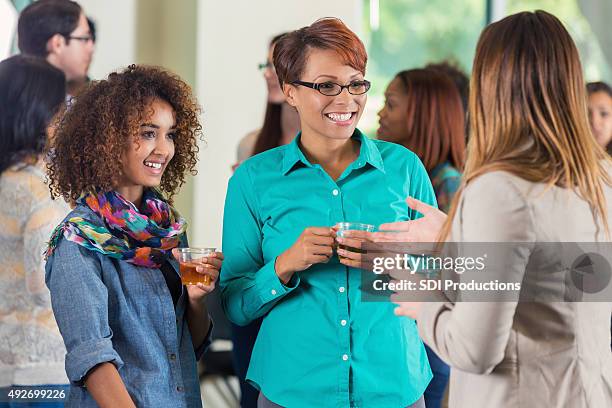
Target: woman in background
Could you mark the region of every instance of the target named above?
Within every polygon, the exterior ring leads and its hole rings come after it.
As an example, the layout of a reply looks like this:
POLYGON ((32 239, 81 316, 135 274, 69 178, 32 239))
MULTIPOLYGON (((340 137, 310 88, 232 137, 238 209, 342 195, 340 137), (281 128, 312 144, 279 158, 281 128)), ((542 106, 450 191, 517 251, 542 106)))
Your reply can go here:
MULTIPOLYGON (((608 154, 612 155, 612 89, 606 82, 593 82, 587 84, 587 92, 588 96, 587 101, 589 120, 592 132, 599 145, 606 150, 608 154)), ((611 334, 612 332, 612 316, 611 318, 611 334)), ((612 338, 611 340, 611 349, 612 347, 612 338)))
MULTIPOLYGON (((451 79, 456 86, 461 98, 462 106, 465 113, 467 114, 469 94, 469 77, 459 65, 458 61, 452 60, 445 60, 435 63, 430 63, 425 66, 425 69, 429 69, 436 70, 445 74, 451 79)), ((468 133, 466 132, 466 138, 468 133)))
POLYGON ((285 33, 274 36, 269 45, 267 58, 265 63, 258 65, 263 72, 267 87, 268 95, 266 110, 262 127, 258 130, 250 132, 240 141, 237 151, 237 163, 234 168, 251 156, 288 143, 293 139, 299 130, 299 118, 296 110, 286 103, 285 97, 280 86, 272 61, 272 57, 275 45, 278 41, 285 33))
MULTIPOLYGON (((42 156, 51 120, 63 104, 65 91, 65 75, 43 59, 18 55, 0 62, 0 169, 0 263, 0 381, 2 399, 7 395, 3 387, 44 386, 40 389, 55 389, 66 394, 68 385, 63 363, 66 350, 52 312, 49 291, 45 286, 43 254, 52 231, 69 211, 69 207, 62 201, 52 201, 45 179, 42 156)), ((35 404, 36 407, 63 407, 63 398, 56 403, 35 404)), ((30 407, 30 403, 14 399, 18 407, 30 407)), ((0 403, 0 407, 13 407, 12 403, 0 403)))
POLYGON ((589 121, 591 126, 591 129, 599 145, 603 147, 610 154, 612 154, 612 88, 604 82, 587 83, 589 121))
MULTIPOLYGON (((266 62, 258 67, 263 71, 268 91, 266 111, 262 128, 249 133, 240 141, 237 151, 237 164, 234 165, 234 169, 249 157, 288 143, 296 136, 300 127, 299 118, 296 110, 286 102, 285 97, 280 86, 272 61, 275 45, 285 33, 274 36, 270 43, 266 62)), ((241 393, 241 408, 255 408, 259 392, 246 382, 246 376, 253 347, 263 319, 259 318, 245 326, 241 326, 231 323, 233 347, 232 351, 234 367, 240 383, 241 393)))
POLYGON ((435 69, 413 69, 398 73, 385 90, 385 104, 378 114, 380 124, 377 134, 379 139, 398 143, 415 152, 423 162, 431 178, 439 208, 447 213, 452 199, 460 184, 460 172, 464 166, 465 148, 465 122, 460 95, 456 86, 447 75, 435 69))

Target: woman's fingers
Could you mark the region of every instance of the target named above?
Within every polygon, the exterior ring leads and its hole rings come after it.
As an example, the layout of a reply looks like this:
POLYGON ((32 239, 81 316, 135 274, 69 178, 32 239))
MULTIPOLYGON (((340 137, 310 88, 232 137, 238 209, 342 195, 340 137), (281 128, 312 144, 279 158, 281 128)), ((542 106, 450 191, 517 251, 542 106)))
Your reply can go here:
POLYGON ((196 272, 203 275, 207 275, 211 277, 213 281, 217 279, 219 275, 219 271, 220 267, 214 266, 210 264, 202 264, 196 267, 196 272))
POLYGON ((331 227, 310 227, 305 230, 306 234, 320 236, 329 237, 333 235, 333 231, 332 231, 331 227))
POLYGON ((361 268, 361 263, 362 262, 351 259, 343 257, 340 257, 340 263, 346 266, 354 268, 361 268))
POLYGON ((414 221, 399 221, 397 222, 387 223, 379 225, 379 232, 392 231, 409 231, 413 222, 414 221))
POLYGON ((337 243, 343 247, 345 249, 349 250, 354 249, 360 251, 364 242, 364 241, 358 239, 346 238, 342 238, 340 237, 336 239, 337 243))
POLYGON ((188 285, 186 286, 188 294, 190 298, 200 299, 209 294, 215 289, 215 282, 213 281, 209 285, 199 282, 193 285, 188 285))
POLYGON ((413 313, 401 307, 396 307, 394 310, 394 314, 397 316, 409 317, 415 319, 416 321, 416 317, 417 316, 413 317, 413 313))
POLYGON ((438 209, 423 202, 415 198, 408 196, 406 200, 407 205, 412 209, 425 216, 429 214, 435 213, 439 211, 438 209))
MULTIPOLYGON (((383 231, 377 232, 372 233, 372 240, 375 242, 415 242, 416 240, 415 236, 408 230, 398 231, 387 232, 383 231)), ((412 223, 417 221, 408 221, 405 223, 412 223)))
POLYGON ((224 255, 223 253, 219 251, 220 252, 215 252, 211 254, 211 257, 214 258, 218 259, 222 261, 224 260, 224 255))
POLYGON ((202 264, 195 269, 199 273, 210 274, 216 270, 216 275, 218 275, 218 271, 221 269, 224 258, 224 255, 220 252, 215 252, 210 255, 206 257, 200 259, 198 263, 202 264))
POLYGON ((337 251, 339 257, 361 262, 362 258, 362 254, 357 252, 352 251, 342 248, 338 248, 337 251))
POLYGON ((215 282, 213 281, 211 281, 210 285, 206 285, 200 282, 199 282, 194 286, 197 286, 197 288, 203 291, 207 294, 211 292, 215 289, 215 282))
POLYGON ((205 257, 207 258, 202 258, 201 263, 201 264, 206 266, 208 267, 212 267, 218 269, 220 269, 222 265, 222 260, 217 258, 205 257))
POLYGON ((399 306, 394 309, 394 313, 398 316, 404 316, 412 318, 416 320, 422 305, 420 302, 395 302, 399 306))
POLYGON ((370 255, 356 252, 348 251, 344 249, 338 249, 338 255, 340 262, 345 265, 353 268, 357 268, 371 271, 373 266, 372 259, 370 255))
POLYGON ((207 274, 214 280, 215 280, 218 278, 219 274, 219 269, 215 268, 210 268, 207 270, 207 274))
POLYGON ((333 245, 326 242, 323 244, 319 244, 311 242, 305 242, 303 248, 304 253, 306 257, 310 254, 325 255, 331 255, 333 252, 333 245))
POLYGON ((329 236, 321 236, 313 235, 306 238, 306 241, 311 244, 326 246, 333 246, 333 245, 335 241, 333 237, 329 236))
POLYGON ((312 255, 310 259, 311 263, 314 264, 322 263, 326 263, 329 261, 330 257, 325 255, 312 255))

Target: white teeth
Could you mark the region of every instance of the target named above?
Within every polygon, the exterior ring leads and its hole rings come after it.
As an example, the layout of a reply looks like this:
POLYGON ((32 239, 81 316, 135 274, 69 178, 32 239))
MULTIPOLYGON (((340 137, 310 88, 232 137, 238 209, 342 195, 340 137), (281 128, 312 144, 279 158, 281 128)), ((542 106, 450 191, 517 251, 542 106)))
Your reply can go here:
POLYGON ((335 113, 330 113, 326 115, 332 120, 335 121, 346 121, 350 119, 352 115, 352 113, 345 113, 341 114, 335 113))
POLYGON ((145 162, 144 163, 145 165, 152 168, 157 169, 161 169, 162 165, 161 163, 145 162))

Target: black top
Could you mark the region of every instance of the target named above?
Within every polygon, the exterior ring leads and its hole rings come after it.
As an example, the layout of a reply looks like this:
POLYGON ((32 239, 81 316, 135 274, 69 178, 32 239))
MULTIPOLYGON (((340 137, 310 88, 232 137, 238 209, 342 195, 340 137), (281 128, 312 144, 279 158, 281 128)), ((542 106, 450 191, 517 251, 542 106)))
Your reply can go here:
POLYGON ((172 266, 168 261, 164 261, 160 267, 160 269, 163 275, 173 300, 175 308, 182 291, 182 285, 180 277, 172 266))

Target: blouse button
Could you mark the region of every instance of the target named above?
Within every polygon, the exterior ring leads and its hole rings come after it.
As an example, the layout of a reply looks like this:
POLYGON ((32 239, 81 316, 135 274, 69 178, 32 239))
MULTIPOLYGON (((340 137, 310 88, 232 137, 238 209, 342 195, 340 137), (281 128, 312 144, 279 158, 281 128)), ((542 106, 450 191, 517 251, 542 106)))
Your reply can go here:
POLYGON ((274 297, 277 293, 278 292, 274 289, 273 290, 272 288, 271 293, 274 297))
POLYGON ((338 189, 334 189, 332 192, 333 195, 336 196, 340 193, 339 192, 338 189))
POLYGON ((339 287, 339 291, 340 293, 344 293, 345 289, 344 287, 339 287))

